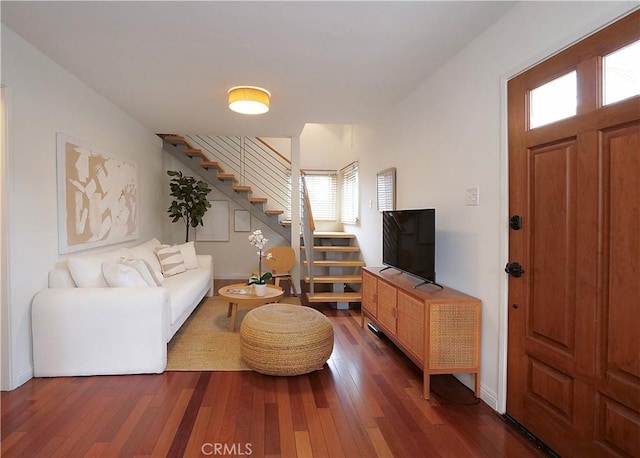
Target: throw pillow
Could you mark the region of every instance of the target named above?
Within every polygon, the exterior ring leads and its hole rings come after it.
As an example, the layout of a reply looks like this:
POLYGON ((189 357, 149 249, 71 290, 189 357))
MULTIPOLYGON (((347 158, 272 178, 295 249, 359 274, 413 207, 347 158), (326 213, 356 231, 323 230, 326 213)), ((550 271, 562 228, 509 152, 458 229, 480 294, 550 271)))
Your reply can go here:
POLYGON ((125 265, 120 263, 106 262, 102 264, 103 275, 107 283, 111 287, 149 287, 148 283, 145 281, 137 270, 131 266, 125 265))
POLYGON ((154 237, 146 242, 128 249, 128 258, 137 259, 143 259, 148 265, 153 276, 159 284, 162 280, 162 273, 160 264, 154 250, 162 244, 154 237))
POLYGON ((172 276, 186 271, 186 269, 183 256, 178 246, 162 246, 156 248, 155 251, 159 261, 164 277, 172 276))
POLYGON ((79 287, 88 287, 92 288, 99 287, 109 287, 103 275, 102 266, 103 262, 116 262, 121 256, 127 256, 127 249, 114 249, 95 254, 72 257, 67 260, 67 265, 72 278, 75 284, 79 287))
POLYGON ((102 264, 105 260, 104 256, 96 255, 98 256, 87 256, 73 257, 68 259, 67 263, 69 271, 76 285, 81 288, 90 287, 107 287, 108 285, 103 275, 102 268, 102 264))
POLYGON ((120 258, 119 263, 132 267, 137 271, 145 282, 151 287, 156 287, 160 285, 152 274, 146 262, 142 259, 134 259, 120 258))
POLYGON ((196 269, 200 267, 199 266, 195 249, 194 242, 193 241, 178 245, 177 245, 181 252, 185 263, 185 268, 188 270, 196 269))

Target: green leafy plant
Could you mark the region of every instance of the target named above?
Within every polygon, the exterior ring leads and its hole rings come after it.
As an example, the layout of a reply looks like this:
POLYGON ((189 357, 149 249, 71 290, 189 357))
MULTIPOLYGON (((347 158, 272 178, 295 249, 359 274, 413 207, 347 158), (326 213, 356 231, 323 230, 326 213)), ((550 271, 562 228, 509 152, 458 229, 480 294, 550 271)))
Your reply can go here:
POLYGON ((201 180, 197 180, 193 177, 183 175, 182 171, 167 171, 167 174, 172 178, 170 182, 170 195, 176 199, 171 202, 171 204, 167 211, 173 222, 183 221, 185 225, 185 242, 188 242, 189 236, 189 228, 203 225, 202 219, 207 210, 211 205, 208 200, 208 195, 211 191, 209 184, 201 180))

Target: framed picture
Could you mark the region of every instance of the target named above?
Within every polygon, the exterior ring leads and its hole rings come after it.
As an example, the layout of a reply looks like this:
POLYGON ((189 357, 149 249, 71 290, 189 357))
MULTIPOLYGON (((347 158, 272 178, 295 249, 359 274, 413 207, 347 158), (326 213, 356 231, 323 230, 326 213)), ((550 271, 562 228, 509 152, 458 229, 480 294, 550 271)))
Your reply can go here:
POLYGON ((245 210, 234 210, 234 232, 250 232, 251 228, 251 216, 249 211, 245 210))
POLYGON ((211 206, 203 216, 203 226, 198 226, 196 229, 196 241, 229 241, 229 202, 225 200, 221 201, 210 201, 211 206))
POLYGON ((57 163, 58 233, 60 253, 68 253, 134 239, 138 236, 138 175, 136 162, 117 159, 109 153, 58 131, 56 141, 57 163))

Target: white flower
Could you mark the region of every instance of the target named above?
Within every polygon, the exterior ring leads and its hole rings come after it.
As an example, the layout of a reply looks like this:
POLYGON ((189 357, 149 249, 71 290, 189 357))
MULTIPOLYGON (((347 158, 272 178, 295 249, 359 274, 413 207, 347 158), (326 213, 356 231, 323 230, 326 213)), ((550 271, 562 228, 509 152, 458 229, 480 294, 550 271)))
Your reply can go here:
POLYGON ((263 236, 262 231, 258 229, 248 236, 248 238, 251 244, 255 246, 259 249, 262 250, 269 240, 263 236))
POLYGON ((271 272, 262 273, 262 258, 273 259, 272 253, 263 254, 263 249, 269 240, 264 237, 261 230, 255 230, 252 234, 248 236, 249 242, 260 250, 257 252, 259 259, 259 263, 258 276, 252 276, 249 280, 248 285, 255 284, 265 284, 267 280, 272 278, 271 272))

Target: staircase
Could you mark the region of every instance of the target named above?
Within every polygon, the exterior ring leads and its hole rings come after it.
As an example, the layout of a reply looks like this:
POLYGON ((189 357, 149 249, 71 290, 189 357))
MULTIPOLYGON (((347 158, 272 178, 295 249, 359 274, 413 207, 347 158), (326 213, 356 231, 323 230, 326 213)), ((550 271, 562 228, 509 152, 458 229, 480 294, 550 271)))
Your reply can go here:
POLYGON ((286 221, 280 221, 280 217, 285 210, 267 208, 268 199, 264 197, 253 197, 253 187, 239 183, 238 177, 233 173, 226 173, 219 162, 213 160, 201 149, 194 146, 194 142, 180 135, 168 134, 157 134, 163 141, 163 149, 176 158, 193 172, 212 185, 230 199, 273 230, 287 240, 291 241, 291 232, 290 223, 286 221))
POLYGON ((361 295, 359 286, 362 282, 360 269, 365 264, 360 258, 360 248, 355 244, 356 240, 353 234, 342 232, 323 232, 313 231, 313 245, 311 249, 306 246, 301 246, 301 251, 304 256, 302 263, 309 273, 303 280, 305 284, 309 285, 310 291, 306 293, 306 298, 309 303, 319 303, 323 302, 336 303, 339 309, 349 308, 349 303, 361 302, 361 295))
MULTIPOLYGON (((272 163, 268 158, 257 156, 272 148, 258 138, 184 136, 172 134, 157 134, 163 141, 163 149, 176 158, 185 166, 224 194, 231 200, 290 242, 292 235, 291 221, 279 219, 284 210, 267 207, 269 198, 254 196, 252 186, 245 184, 245 178, 253 184, 262 180, 262 191, 277 198, 277 203, 286 204, 291 195, 283 195, 282 188, 289 190, 286 173, 290 171, 290 162, 276 151, 272 158, 277 164, 272 163), (225 172, 220 162, 211 159, 222 157, 238 174, 225 172), (265 165, 264 169, 251 168, 256 164, 265 165)), ((350 303, 361 302, 360 284, 361 280, 360 268, 364 266, 354 235, 342 232, 316 232, 306 186, 303 175, 302 180, 302 193, 303 197, 302 216, 301 265, 307 273, 302 282, 308 290, 304 295, 308 303, 336 303, 338 309, 348 309, 350 303)))

